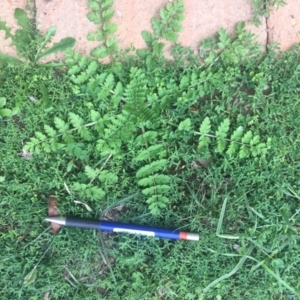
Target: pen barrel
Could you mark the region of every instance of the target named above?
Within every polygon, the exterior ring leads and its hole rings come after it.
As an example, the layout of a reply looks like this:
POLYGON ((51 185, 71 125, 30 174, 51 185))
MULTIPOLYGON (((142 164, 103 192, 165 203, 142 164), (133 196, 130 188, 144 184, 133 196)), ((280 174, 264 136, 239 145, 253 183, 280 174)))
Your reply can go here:
POLYGON ((90 229, 108 231, 125 233, 156 237, 177 240, 192 240, 196 241, 199 240, 199 235, 191 233, 184 232, 177 230, 167 229, 149 226, 143 225, 129 224, 117 222, 103 221, 92 219, 85 219, 74 217, 67 217, 65 223, 66 226, 81 228, 86 228, 90 229))
POLYGON ((100 222, 99 220, 91 219, 85 219, 73 217, 68 217, 67 216, 65 225, 68 226, 72 227, 83 228, 99 230, 100 228, 100 222))
POLYGON ((198 240, 200 236, 193 234, 191 234, 177 230, 159 228, 150 226, 131 224, 127 224, 116 222, 100 221, 100 229, 107 231, 120 232, 132 234, 138 234, 148 236, 163 238, 177 240, 181 239, 185 239, 198 240))

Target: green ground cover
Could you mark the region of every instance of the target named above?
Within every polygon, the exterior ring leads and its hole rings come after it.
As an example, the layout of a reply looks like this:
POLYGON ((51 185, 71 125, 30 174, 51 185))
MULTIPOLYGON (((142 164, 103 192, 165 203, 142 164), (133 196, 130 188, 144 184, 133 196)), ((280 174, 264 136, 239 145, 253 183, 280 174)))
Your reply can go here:
MULTIPOLYGON (((112 1, 90 1, 90 20, 103 24, 96 36, 89 35, 89 39, 97 39, 102 43, 90 54, 97 58, 109 56, 112 63, 104 64, 69 50, 73 40, 64 40, 58 47, 46 52, 38 46, 49 41, 41 38, 28 43, 37 55, 66 49, 66 61, 52 66, 37 64, 39 55, 25 56, 26 64, 10 59, 8 64, 2 63, 0 71, 0 192, 1 237, 0 292, 1 299, 88 299, 297 299, 300 293, 298 274, 299 256, 299 184, 300 70, 298 45, 288 52, 280 53, 273 44, 264 55, 254 37, 239 23, 233 36, 221 29, 217 36, 200 42, 198 53, 176 44, 184 9, 180 1, 170 4, 152 21, 154 33, 142 32, 148 48, 131 51, 118 51, 115 39, 108 37, 117 29, 110 22, 112 1), (64 227, 54 236, 44 219, 47 215, 49 194, 58 198, 58 210, 61 215, 101 218, 110 213, 120 221, 179 229, 200 233, 200 242, 172 241, 122 234, 107 234, 64 227), (164 40, 172 41, 173 60, 164 59, 164 40), (96 17, 101 9, 102 23, 96 17), (82 201, 84 206, 73 201, 82 201)), ((51 29, 48 39, 56 32, 51 29)))

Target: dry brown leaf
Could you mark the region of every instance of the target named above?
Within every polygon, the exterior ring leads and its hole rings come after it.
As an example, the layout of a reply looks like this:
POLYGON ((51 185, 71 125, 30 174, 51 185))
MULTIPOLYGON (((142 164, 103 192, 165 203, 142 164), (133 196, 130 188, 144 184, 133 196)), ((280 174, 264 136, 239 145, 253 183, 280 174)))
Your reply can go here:
MULTIPOLYGON (((51 196, 50 195, 48 202, 48 216, 59 216, 59 214, 57 210, 57 199, 51 196)), ((58 230, 62 227, 62 225, 54 223, 51 222, 51 226, 53 234, 57 234, 58 230)))

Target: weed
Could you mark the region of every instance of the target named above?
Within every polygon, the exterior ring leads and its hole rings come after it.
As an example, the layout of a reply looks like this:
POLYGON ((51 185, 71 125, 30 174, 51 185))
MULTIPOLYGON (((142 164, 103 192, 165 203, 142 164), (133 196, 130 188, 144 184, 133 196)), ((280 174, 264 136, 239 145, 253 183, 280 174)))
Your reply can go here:
POLYGON ((98 30, 94 33, 89 33, 87 37, 88 41, 99 41, 104 43, 100 46, 91 51, 91 56, 98 58, 104 58, 115 53, 118 47, 117 39, 113 38, 109 38, 107 37, 113 34, 117 31, 117 25, 109 22, 114 15, 114 11, 112 7, 113 3, 113 0, 107 0, 103 1, 97 0, 89 0, 88 4, 91 10, 87 16, 90 21, 100 26, 98 30))
POLYGON ((277 9, 286 5, 286 2, 283 0, 251 0, 253 8, 253 17, 252 22, 257 26, 261 24, 261 17, 269 17, 270 12, 275 8, 274 7, 277 9))
MULTIPOLYGON (((112 62, 106 65, 68 49, 66 53, 67 71, 55 72, 52 68, 27 64, 4 66, 0 72, 0 131, 1 245, 3 245, 0 268, 0 294, 2 299, 39 299, 50 295, 51 299, 279 299, 297 299, 300 289, 298 278, 299 206, 299 75, 299 47, 277 55, 272 47, 267 54, 262 55, 253 35, 246 31, 243 23, 238 23, 234 37, 222 29, 217 36, 201 41, 198 54, 174 42, 172 48, 173 62, 164 58, 164 40, 176 42, 183 13, 182 0, 168 4, 152 22, 153 32, 142 33, 148 48, 137 50, 137 56, 124 57, 114 50, 110 53, 104 44, 106 54, 111 54, 112 62), (61 215, 74 215, 99 218, 114 206, 125 205, 119 220, 200 232, 200 243, 177 242, 122 234, 112 234, 106 239, 98 232, 63 227, 55 237, 43 221, 46 215, 49 194, 54 194, 59 204, 57 209, 61 215)), ((93 14, 110 9, 112 2, 89 1, 93 14)), ((106 22, 98 24, 101 32, 106 22)))
POLYGON ((49 55, 66 50, 66 49, 74 46, 75 42, 75 38, 65 38, 48 48, 46 46, 51 40, 51 38, 56 34, 56 28, 54 27, 49 28, 46 35, 42 37, 41 33, 36 30, 35 25, 35 20, 29 19, 26 12, 19 8, 15 8, 14 16, 18 23, 22 28, 16 31, 15 35, 11 34, 11 29, 7 27, 5 22, 0 21, 0 30, 5 30, 5 38, 11 38, 12 44, 16 47, 18 55, 21 59, 16 58, 6 54, 0 53, 0 64, 4 64, 8 63, 11 65, 22 65, 24 60, 35 64, 41 59, 49 55))

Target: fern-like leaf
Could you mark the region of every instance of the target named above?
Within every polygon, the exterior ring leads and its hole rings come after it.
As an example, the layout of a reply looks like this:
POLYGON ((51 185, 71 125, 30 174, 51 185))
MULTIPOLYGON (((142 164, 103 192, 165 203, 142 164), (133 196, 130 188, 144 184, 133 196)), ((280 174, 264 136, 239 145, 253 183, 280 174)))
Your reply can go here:
POLYGON ((138 181, 138 184, 142 186, 151 186, 159 184, 167 184, 169 183, 171 179, 170 176, 162 174, 155 174, 148 177, 142 179, 138 181))
POLYGON ((113 4, 114 0, 105 0, 101 1, 101 8, 105 10, 106 9, 110 8, 113 4))
POLYGON ((104 170, 100 172, 98 178, 100 181, 106 184, 113 184, 117 183, 118 179, 118 176, 115 174, 106 170, 104 170))
POLYGON ((209 118, 207 116, 203 121, 200 127, 200 136, 198 146, 198 151, 200 152, 204 152, 208 147, 210 143, 210 138, 205 135, 210 132, 211 128, 211 123, 209 118))
POLYGON ((79 128, 83 126, 84 122, 84 120, 78 115, 72 112, 71 111, 68 115, 71 123, 72 123, 73 127, 78 129, 79 128))
POLYGON ((144 195, 162 194, 166 193, 170 190, 170 186, 166 185, 155 185, 157 186, 153 186, 143 189, 142 192, 144 195))
POLYGON ((84 171, 87 177, 91 180, 98 176, 98 171, 94 169, 89 166, 85 166, 85 170, 84 171))
MULTIPOLYGON (((178 32, 182 30, 182 26, 178 23, 184 19, 184 5, 182 0, 178 0, 173 3, 168 3, 166 8, 161 8, 159 13, 161 17, 157 18, 152 18, 152 26, 154 31, 157 36, 165 38, 167 40, 175 42, 178 40, 178 32)), ((152 42, 152 48, 153 46, 153 40, 152 42)))
POLYGON ((231 156, 232 156, 236 153, 239 148, 239 146, 238 141, 239 143, 243 135, 243 127, 241 126, 239 126, 232 134, 230 138, 231 141, 227 151, 226 153, 231 156))
POLYGON ((154 195, 150 197, 149 197, 146 202, 149 204, 149 208, 151 213, 154 215, 159 215, 161 211, 161 209, 166 208, 167 204, 169 201, 170 200, 166 197, 161 195, 154 195))
POLYGON ((178 125, 178 130, 181 131, 190 131, 191 129, 191 120, 192 119, 188 118, 185 120, 180 122, 179 127, 178 125))
POLYGON ((43 141, 47 140, 46 134, 45 136, 43 133, 39 132, 35 132, 35 136, 40 140, 38 141, 43 141))
POLYGON ((58 132, 63 134, 66 133, 69 129, 69 125, 61 119, 57 117, 54 118, 54 123, 58 131, 58 132))
POLYGON ((229 131, 230 121, 227 117, 218 127, 218 129, 216 132, 217 143, 217 147, 216 151, 220 153, 221 153, 226 149, 226 145, 227 143, 225 139, 226 139, 228 131, 229 131))
POLYGON ((155 131, 153 131, 149 130, 140 135, 135 139, 135 143, 138 145, 145 145, 147 143, 153 143, 156 139, 158 135, 159 134, 155 131))
POLYGON ((210 132, 211 128, 211 123, 209 118, 207 116, 203 121, 200 127, 200 134, 203 135, 208 134, 210 132))
POLYGON ((92 200, 98 200, 102 199, 105 195, 106 194, 104 190, 96 186, 94 186, 91 184, 84 184, 76 182, 71 186, 72 190, 73 190, 78 193, 81 198, 92 200))
POLYGON ((160 153, 163 148, 163 146, 162 144, 158 144, 156 145, 152 145, 146 149, 139 152, 137 156, 134 159, 134 161, 138 162, 139 161, 147 160, 154 157, 160 153))
POLYGON ((97 98, 100 100, 102 100, 109 96, 110 95, 110 91, 112 90, 115 84, 114 77, 112 73, 110 73, 106 78, 106 79, 101 89, 100 93, 97 94, 97 98))
POLYGON ((160 159, 162 160, 155 161, 145 166, 144 166, 137 171, 136 176, 138 178, 142 178, 151 175, 151 174, 160 170, 161 170, 166 167, 168 161, 165 159, 160 159))
POLYGON ((48 125, 44 125, 44 129, 46 133, 49 137, 55 137, 57 134, 56 130, 48 125))

